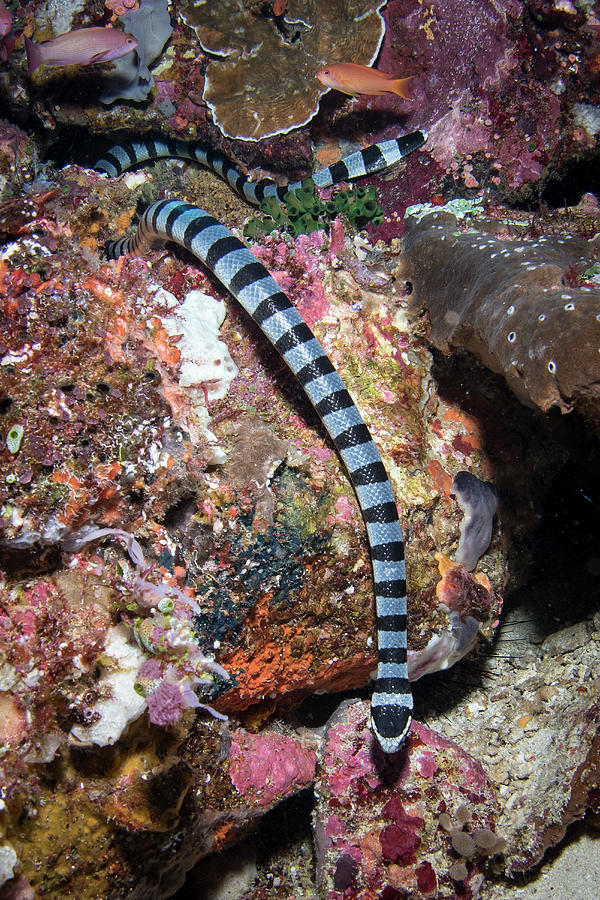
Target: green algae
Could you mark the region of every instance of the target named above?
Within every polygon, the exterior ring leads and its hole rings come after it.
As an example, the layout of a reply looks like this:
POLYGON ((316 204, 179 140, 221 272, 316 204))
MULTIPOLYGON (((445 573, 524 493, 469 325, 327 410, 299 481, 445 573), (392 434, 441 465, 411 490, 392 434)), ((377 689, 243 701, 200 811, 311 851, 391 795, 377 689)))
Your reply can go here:
POLYGON ((254 240, 265 234, 269 234, 276 230, 287 233, 294 237, 318 230, 327 230, 331 222, 339 215, 345 216, 354 228, 358 230, 368 223, 379 224, 383 221, 383 211, 378 205, 375 189, 372 185, 367 187, 361 186, 333 192, 328 200, 323 201, 317 192, 314 181, 306 177, 294 191, 288 191, 281 202, 274 196, 265 197, 258 207, 265 217, 254 217, 248 221, 244 227, 244 236, 254 240))

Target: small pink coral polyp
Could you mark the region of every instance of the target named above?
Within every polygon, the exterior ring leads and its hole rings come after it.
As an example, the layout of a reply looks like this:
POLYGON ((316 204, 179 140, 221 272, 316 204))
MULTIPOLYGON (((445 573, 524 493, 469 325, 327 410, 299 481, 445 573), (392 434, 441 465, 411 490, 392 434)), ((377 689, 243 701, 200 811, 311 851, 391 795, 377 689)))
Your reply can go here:
POLYGON ((126 14, 139 8, 139 4, 138 0, 106 0, 105 5, 108 8, 117 16, 121 16, 126 14))

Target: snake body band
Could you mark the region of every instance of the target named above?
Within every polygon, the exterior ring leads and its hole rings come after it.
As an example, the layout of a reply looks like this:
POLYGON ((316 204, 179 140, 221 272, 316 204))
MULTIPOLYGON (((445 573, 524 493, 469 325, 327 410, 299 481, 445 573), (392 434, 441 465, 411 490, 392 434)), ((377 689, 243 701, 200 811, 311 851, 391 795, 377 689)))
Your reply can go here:
MULTIPOLYGON (((372 727, 384 752, 393 753, 400 748, 409 730, 413 703, 407 672, 407 604, 403 538, 393 493, 377 448, 355 404, 322 347, 289 299, 269 273, 245 245, 213 217, 198 207, 185 202, 164 200, 152 204, 143 214, 134 235, 110 243, 107 247, 107 256, 137 255, 147 246, 166 241, 173 241, 183 246, 210 269, 250 315, 279 352, 303 388, 322 421, 347 469, 358 499, 366 526, 373 567, 378 646, 378 670, 371 702, 372 727)), ((369 161, 386 155, 390 144, 402 145, 415 150, 426 139, 421 131, 402 138, 363 150, 322 171, 339 180, 350 178, 350 171, 364 174, 369 161)), ((112 149, 109 158, 121 158, 117 148, 112 149)), ((233 183, 223 166, 222 173, 233 183)))
MULTIPOLYGON (((226 179, 234 190, 251 204, 258 205, 265 197, 274 196, 282 200, 287 192, 302 187, 301 181, 280 186, 268 178, 253 183, 234 166, 232 162, 220 153, 202 144, 188 143, 176 139, 158 138, 154 139, 139 139, 114 146, 93 166, 96 170, 114 177, 140 164, 161 158, 181 158, 193 160, 213 170, 226 179)), ((424 131, 416 131, 404 136, 378 143, 353 153, 332 165, 313 173, 311 177, 317 187, 326 188, 338 183, 371 174, 387 168, 423 145, 428 137, 424 131)))

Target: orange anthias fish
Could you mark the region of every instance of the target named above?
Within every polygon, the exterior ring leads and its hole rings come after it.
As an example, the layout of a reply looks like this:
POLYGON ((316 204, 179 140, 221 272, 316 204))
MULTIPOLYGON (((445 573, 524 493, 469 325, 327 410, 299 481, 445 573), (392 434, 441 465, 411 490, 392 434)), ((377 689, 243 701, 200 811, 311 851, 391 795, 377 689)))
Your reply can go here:
POLYGON ((370 67, 352 63, 339 63, 330 65, 317 72, 317 78, 326 86, 350 95, 366 94, 373 95, 382 95, 386 93, 394 93, 406 99, 412 99, 409 90, 413 77, 399 78, 394 75, 384 73, 370 67))
POLYGON ((25 41, 29 73, 33 72, 41 65, 53 66, 88 65, 122 57, 137 47, 138 42, 135 38, 116 28, 104 27, 90 27, 75 30, 62 34, 51 40, 37 44, 26 37, 25 41))

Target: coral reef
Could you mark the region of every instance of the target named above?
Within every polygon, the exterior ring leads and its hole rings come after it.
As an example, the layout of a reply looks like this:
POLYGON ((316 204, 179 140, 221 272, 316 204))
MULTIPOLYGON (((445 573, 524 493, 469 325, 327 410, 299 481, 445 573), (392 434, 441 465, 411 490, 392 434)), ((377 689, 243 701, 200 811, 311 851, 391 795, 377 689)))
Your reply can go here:
MULTIPOLYGON (((532 870, 579 819, 587 829, 600 812, 599 689, 600 616, 587 602, 597 594, 599 384, 599 209, 596 194, 600 96, 600 26, 593 3, 564 0, 396 0, 332 4, 300 0, 222 4, 133 0, 10 0, 11 32, 0 51, 0 98, 15 123, 0 122, 0 896, 18 900, 61 897, 168 900, 200 859, 234 868, 223 848, 252 859, 245 889, 249 900, 454 897, 512 898, 526 889, 513 879, 532 870), (240 234, 245 223, 258 232, 253 249, 315 330, 367 420, 390 472, 407 539, 409 665, 418 712, 405 751, 386 759, 373 747, 366 701, 342 702, 330 692, 366 690, 375 665, 372 579, 358 507, 339 461, 303 397, 247 318, 191 258, 172 247, 108 265, 102 244, 124 232, 136 210, 162 197, 197 201, 240 234), (316 198, 310 184, 261 228, 245 203, 211 173, 175 160, 109 180, 72 163, 101 155, 100 133, 144 131, 202 139, 252 177, 299 178, 359 147, 422 127, 430 133, 423 150, 351 191, 316 198), (47 37, 136 16, 151 72, 130 59, 120 96, 102 106, 107 69, 56 71, 32 82, 24 66, 24 37, 47 37), (377 68, 413 78, 414 98, 325 95, 313 73, 338 57, 368 63, 382 43, 377 68), (499 515, 488 493, 480 541, 468 538, 473 509, 460 487, 465 475, 499 490, 499 515), (346 195, 381 207, 354 223, 338 206, 346 195), (509 558, 514 592, 502 605, 509 558), (199 10, 208 17, 204 31, 190 21, 199 10)), ((576 872, 567 890, 587 889, 576 872)), ((208 890, 200 872, 195 893, 208 890)))
POLYGON ((445 352, 464 349, 474 354, 482 364, 503 375, 508 385, 522 401, 546 411, 553 405, 565 412, 579 405, 598 409, 600 401, 599 353, 600 343, 600 292, 595 285, 586 283, 585 273, 593 264, 598 253, 599 241, 548 233, 529 240, 510 236, 500 217, 472 219, 461 228, 456 217, 441 210, 418 219, 408 216, 404 250, 398 274, 412 285, 412 308, 426 310, 431 322, 430 341, 445 352))
MULTIPOLYGON (((4 719, 10 750, 2 765, 10 796, 8 831, 11 835, 24 806, 43 798, 48 834, 73 817, 73 843, 82 860, 100 851, 124 885, 132 878, 146 880, 111 847, 115 831, 150 842, 149 831, 183 829, 187 848, 201 830, 204 836, 192 853, 178 849, 154 895, 165 896, 194 860, 234 839, 252 819, 310 779, 310 756, 293 735, 278 742, 264 734, 264 723, 312 693, 364 684, 374 664, 371 572, 356 504, 339 463, 306 408, 281 375, 258 335, 249 334, 242 314, 197 267, 162 253, 107 266, 97 256, 103 238, 124 224, 159 172, 133 173, 114 183, 73 166, 56 173, 52 197, 28 210, 28 221, 5 238, 1 258, 3 332, 0 369, 1 453, 6 478, 0 483, 3 625, 4 719), (231 795, 219 794, 231 760, 228 725, 194 714, 190 687, 221 713, 240 716, 260 734, 240 740, 234 755, 253 798, 242 814, 231 795), (60 757, 69 785, 87 784, 78 759, 94 767, 109 757, 114 761, 90 808, 76 789, 53 785, 56 803, 49 805, 46 767, 60 757), (230 677, 229 683, 189 681, 188 663, 212 650, 230 677), (268 792, 257 789, 270 756, 285 753, 283 768, 268 792), (89 844, 82 830, 89 815, 98 825, 89 844), (203 809, 221 809, 219 814, 188 811, 192 794, 203 809), (257 756, 253 764, 241 762, 253 743, 257 756), (195 784, 209 772, 212 780, 199 794, 195 784), (199 322, 206 331, 204 349, 198 345, 199 322)), ((436 519, 438 547, 449 553, 459 536, 460 510, 451 495, 451 475, 467 465, 484 474, 488 466, 472 426, 467 440, 464 420, 432 395, 422 410, 432 358, 419 340, 410 338, 391 278, 370 272, 365 239, 345 235, 342 219, 333 221, 329 238, 320 230, 291 242, 270 234, 256 250, 314 325, 373 425, 407 509, 414 583, 410 641, 415 651, 453 627, 452 609, 441 607, 434 591, 439 578, 429 520, 436 519), (366 288, 349 275, 352 264, 366 288)), ((482 633, 489 633, 500 607, 505 564, 496 542, 481 562, 494 586, 475 614, 482 633)), ((10 841, 19 860, 15 873, 38 885, 47 852, 41 832, 10 841)), ((68 862, 52 875, 53 889, 103 897, 103 881, 92 888, 83 869, 68 862)), ((166 173, 172 195, 187 190, 176 169, 166 173)))
MULTIPOLYGON (((344 58, 366 63, 376 55, 384 20, 386 31, 377 65, 381 70, 414 76, 414 99, 411 103, 394 97, 325 98, 319 116, 316 149, 325 162, 347 153, 349 140, 361 146, 422 126, 430 133, 425 157, 407 161, 403 178, 384 176, 377 179, 380 202, 387 215, 379 234, 386 239, 402 233, 404 206, 436 196, 489 194, 497 201, 518 191, 531 201, 530 184, 537 179, 550 186, 574 160, 593 160, 597 122, 599 41, 596 18, 590 6, 581 7, 576 15, 555 14, 550 27, 547 14, 516 1, 486 2, 444 0, 432 9, 417 0, 393 0, 386 4, 366 4, 372 13, 358 23, 344 23, 332 5, 290 2, 283 15, 273 17, 271 4, 245 4, 232 0, 234 16, 208 3, 194 9, 209 19, 203 42, 212 51, 230 51, 230 55, 211 60, 197 44, 197 37, 181 19, 195 14, 191 6, 172 8, 174 32, 153 73, 157 85, 143 105, 114 102, 105 110, 98 102, 99 78, 56 74, 40 85, 32 85, 19 65, 23 27, 29 36, 31 25, 19 3, 15 11, 16 48, 8 65, 0 68, 0 92, 9 110, 34 117, 53 142, 60 145, 60 124, 82 126, 98 132, 122 128, 198 137, 251 166, 266 168, 279 174, 305 174, 315 167, 309 132, 297 129, 283 136, 232 146, 213 123, 205 98, 216 72, 224 72, 223 100, 231 134, 250 134, 257 124, 252 115, 259 101, 247 94, 247 86, 266 98, 261 121, 273 120, 271 132, 285 131, 291 97, 306 109, 303 98, 314 97, 299 122, 315 111, 321 87, 314 77, 317 56, 327 57, 341 36, 352 44, 339 50, 344 58), (324 41, 308 73, 295 57, 309 59, 301 48, 324 41), (264 39, 275 44, 276 51, 249 52, 264 39), (232 90, 231 69, 245 73, 238 89, 232 90), (238 16, 238 47, 230 38, 238 16), (373 42, 367 51, 367 32, 373 30, 373 42), (279 107, 269 93, 283 97, 279 107), (304 20, 314 27, 302 31, 304 20)), ((87 3, 32 2, 37 37, 51 37, 50 24, 62 21, 60 30, 101 23, 98 6, 87 3)), ((131 85, 136 74, 133 68, 125 74, 124 83, 131 85)), ((359 15, 363 5, 351 6, 351 16, 359 15)), ((146 91, 150 84, 147 74, 141 88, 146 91)), ((138 15, 147 3, 125 17, 138 15)))
POLYGON ((384 22, 378 10, 386 4, 381 0, 333 0, 328 5, 311 0, 289 0, 282 21, 266 17, 261 9, 255 10, 240 0, 223 0, 217 7, 209 0, 184 0, 180 6, 182 19, 195 30, 203 50, 222 58, 211 61, 207 68, 203 97, 211 110, 214 122, 226 136, 255 141, 295 129, 309 121, 317 112, 319 99, 325 90, 315 77, 318 70, 327 62, 341 62, 348 59, 368 65, 374 61, 383 38, 384 22))

